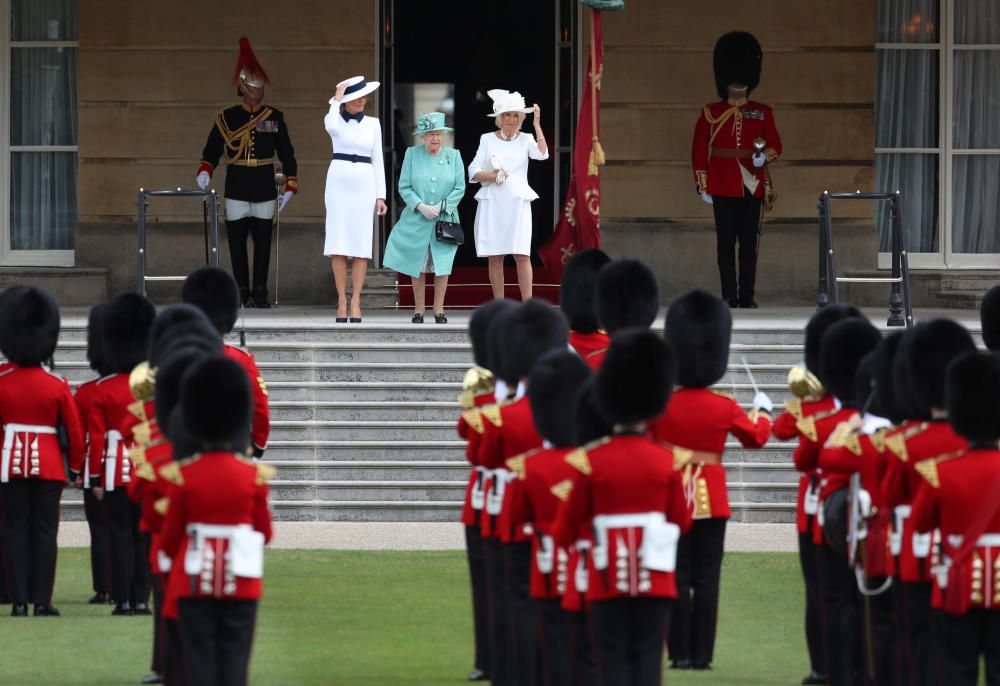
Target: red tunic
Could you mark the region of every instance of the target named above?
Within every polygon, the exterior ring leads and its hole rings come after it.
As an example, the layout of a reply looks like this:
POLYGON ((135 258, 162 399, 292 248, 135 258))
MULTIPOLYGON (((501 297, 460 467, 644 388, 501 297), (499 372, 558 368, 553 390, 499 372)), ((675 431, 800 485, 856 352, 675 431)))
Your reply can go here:
POLYGON ((959 615, 965 607, 1000 610, 1000 510, 995 509, 995 503, 983 503, 1000 470, 1000 451, 976 449, 963 454, 943 456, 937 459, 925 460, 916 468, 924 479, 913 502, 912 519, 914 531, 930 532, 939 527, 941 536, 955 548, 960 547, 962 540, 954 538, 966 535, 979 509, 985 505, 994 506, 994 513, 977 545, 970 555, 961 561, 949 579, 945 593, 944 610, 959 615))
POLYGON ((746 447, 758 448, 764 445, 770 436, 771 420, 764 414, 749 417, 733 396, 704 388, 685 388, 674 392, 664 412, 651 425, 651 435, 657 440, 674 446, 675 467, 684 468, 687 500, 695 519, 714 518, 729 518, 731 514, 726 481, 726 472, 721 460, 727 437, 731 433, 746 447))
POLYGON ((270 431, 270 422, 268 396, 266 385, 251 353, 244 349, 233 345, 225 344, 223 350, 225 356, 235 361, 243 367, 250 381, 253 403, 254 416, 252 425, 251 436, 255 452, 261 453, 266 449, 270 431))
POLYGON ((192 538, 187 532, 188 526, 194 524, 232 526, 246 524, 263 534, 267 542, 272 536, 271 514, 268 503, 268 488, 266 482, 273 470, 270 466, 251 462, 233 453, 212 452, 199 455, 162 469, 161 473, 172 485, 169 491, 169 503, 163 528, 162 551, 173 561, 166 588, 164 616, 176 619, 178 598, 255 599, 261 597, 261 578, 233 577, 226 563, 227 539, 209 536, 204 543, 201 571, 196 577, 189 576, 185 570, 185 556, 192 538))
MULTIPOLYGON (((536 432, 527 396, 520 399, 483 407, 481 411, 486 421, 477 452, 476 464, 489 471, 485 487, 485 509, 487 516, 482 517, 482 534, 486 537, 499 537, 499 530, 496 526, 507 501, 507 485, 513 480, 513 475, 505 466, 506 460, 542 446, 542 439, 536 432)), ((515 542, 526 542, 530 538, 520 531, 515 537, 515 542)))
POLYGON ((522 529, 524 525, 530 525, 534 534, 532 541, 531 596, 537 598, 560 598, 566 590, 570 571, 569 552, 565 546, 556 546, 552 537, 555 520, 559 507, 568 498, 577 470, 566 462, 565 457, 575 448, 565 447, 536 450, 508 461, 508 466, 517 474, 515 494, 512 502, 510 519, 513 527, 522 529))
MULTIPOLYGON (((94 393, 97 387, 97 382, 101 379, 93 379, 84 383, 77 387, 74 393, 74 400, 76 404, 78 415, 82 421, 86 420, 94 393)), ((84 463, 83 472, 81 476, 83 488, 90 489, 90 473, 89 464, 85 457, 84 463)), ((84 444, 85 456, 89 453, 89 438, 84 431, 84 444)))
POLYGON ((66 460, 71 471, 79 472, 83 469, 84 438, 80 419, 70 386, 65 379, 41 367, 21 367, 11 364, 0 371, 0 427, 3 431, 0 459, 0 480, 33 478, 65 482, 68 477, 56 429, 62 423, 68 442, 66 460))
POLYGON ((682 474, 673 469, 674 456, 671 450, 642 436, 621 435, 605 438, 570 453, 565 460, 578 471, 567 501, 558 512, 553 532, 556 544, 568 546, 576 541, 581 528, 594 525, 597 541, 589 574, 586 598, 590 602, 625 597, 676 597, 675 572, 645 568, 639 553, 645 530, 643 526, 609 523, 604 535, 605 545, 600 544, 601 529, 599 516, 627 515, 650 516, 664 515, 667 521, 677 525, 682 533, 690 528, 691 518, 683 493, 682 474))
POLYGON ((598 371, 602 365, 608 351, 607 346, 606 348, 595 350, 584 357, 584 360, 594 372, 598 371))
MULTIPOLYGON (((816 515, 821 512, 825 497, 841 488, 846 487, 849 482, 849 476, 842 474, 827 475, 819 468, 820 454, 824 446, 836 427, 856 413, 855 409, 843 408, 806 417, 797 423, 799 430, 802 435, 799 444, 793 454, 793 461, 797 470, 808 474, 817 494, 816 515)), ((823 542, 823 532, 819 516, 815 516, 812 522, 813 541, 818 544, 823 542)))
MULTIPOLYGON (((797 399, 789 400, 784 403, 785 409, 775 420, 772 432, 774 436, 780 440, 787 441, 799 437, 800 443, 804 440, 798 426, 798 422, 808 417, 823 414, 835 409, 835 401, 833 396, 827 395, 817 400, 803 400, 797 399)), ((800 474, 797 499, 796 514, 797 532, 806 534, 811 528, 810 518, 812 515, 805 511, 805 499, 811 482, 816 478, 812 472, 800 474)))
POLYGON ((605 351, 609 345, 609 335, 601 331, 590 333, 581 333, 574 331, 570 331, 569 336, 569 345, 580 356, 585 359, 592 353, 599 351, 605 351))
POLYGON ((130 483, 132 479, 133 464, 130 459, 128 449, 133 443, 131 436, 125 437, 119 429, 126 424, 131 414, 128 407, 135 401, 129 385, 129 374, 121 373, 100 378, 91 400, 88 414, 85 419, 88 441, 88 452, 87 463, 91 477, 100 480, 94 484, 110 491, 130 483))
POLYGON ((495 399, 493 391, 485 391, 472 397, 473 407, 464 409, 459 418, 457 428, 458 435, 466 441, 466 459, 473 468, 470 473, 464 497, 461 521, 465 526, 479 526, 479 514, 483 509, 485 495, 483 489, 485 485, 485 476, 477 464, 479 443, 484 430, 484 420, 480 408, 493 403, 495 399))
MULTIPOLYGON (((914 549, 914 524, 912 518, 905 516, 924 480, 917 471, 922 461, 967 450, 968 444, 965 439, 957 435, 946 421, 910 421, 887 436, 888 464, 881 486, 883 499, 887 507, 896 508, 897 520, 902 518, 902 538, 899 545, 898 575, 903 582, 916 583, 926 583, 934 580, 930 569, 936 562, 933 556, 924 551, 914 549)), ((927 547, 932 543, 925 538, 922 547, 927 547)))
POLYGON ((753 144, 755 139, 762 138, 766 141, 766 152, 770 163, 780 156, 782 148, 780 137, 776 128, 772 110, 769 106, 752 101, 736 106, 727 101, 720 101, 704 107, 696 124, 692 144, 692 167, 699 192, 707 191, 712 196, 740 198, 744 196, 744 184, 740 164, 760 181, 754 193, 754 197, 763 197, 763 184, 761 170, 754 167, 750 156, 755 152, 753 144))

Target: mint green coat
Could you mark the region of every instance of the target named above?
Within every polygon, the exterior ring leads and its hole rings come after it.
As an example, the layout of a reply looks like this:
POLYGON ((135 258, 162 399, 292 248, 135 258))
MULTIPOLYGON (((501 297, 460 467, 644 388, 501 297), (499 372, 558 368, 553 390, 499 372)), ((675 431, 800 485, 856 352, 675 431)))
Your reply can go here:
POLYGON ((398 192, 406 206, 390 234, 383 261, 384 266, 412 277, 417 277, 421 273, 429 247, 432 256, 435 275, 442 276, 450 274, 457 249, 456 245, 437 241, 435 237, 435 221, 427 220, 416 209, 417 204, 438 205, 445 203, 439 219, 455 222, 459 221, 457 207, 465 193, 466 181, 464 164, 459 152, 446 146, 435 156, 430 155, 422 143, 406 149, 398 186, 398 192))

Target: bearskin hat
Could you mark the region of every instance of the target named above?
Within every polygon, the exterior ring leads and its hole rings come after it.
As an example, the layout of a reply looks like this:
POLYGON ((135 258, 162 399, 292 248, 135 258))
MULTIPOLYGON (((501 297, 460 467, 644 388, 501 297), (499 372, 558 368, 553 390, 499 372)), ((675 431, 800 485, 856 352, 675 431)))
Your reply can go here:
POLYGON ((102 347, 110 373, 128 373, 138 364, 147 359, 150 331, 156 315, 155 307, 145 296, 131 292, 117 294, 108 301, 101 315, 102 347))
POLYGON ((233 330, 237 320, 240 301, 239 291, 236 282, 230 273, 217 267, 203 267, 191 273, 185 280, 181 292, 182 301, 200 308, 222 336, 233 330))
POLYGON ((856 397, 855 375, 861 359, 867 354, 875 349, 881 339, 881 335, 877 328, 865 318, 848 317, 837 322, 827 329, 821 340, 820 364, 821 372, 820 377, 828 391, 834 395, 845 407, 857 407, 867 399, 856 397))
POLYGON ((38 366, 52 358, 57 344, 60 327, 60 316, 57 304, 46 291, 37 287, 11 287, 0 303, 0 350, 8 361, 22 367, 38 366))
POLYGON ((945 373, 949 364, 962 353, 975 350, 976 346, 970 334, 961 324, 949 319, 937 319, 915 325, 910 338, 907 361, 912 385, 924 406, 943 409, 945 400, 945 373))
POLYGON ((655 275, 648 266, 637 260, 615 260, 604 266, 598 274, 595 289, 594 307, 600 324, 609 335, 628 327, 650 327, 660 310, 659 286, 655 275))
POLYGON ((903 331, 894 331, 884 337, 873 352, 872 373, 878 407, 880 411, 879 416, 885 417, 894 424, 901 424, 906 418, 906 414, 897 399, 896 386, 894 379, 894 361, 903 335, 903 331))
POLYGON ((931 409, 917 392, 912 377, 911 364, 909 360, 912 354, 912 345, 915 328, 909 328, 903 332, 893 360, 893 380, 894 392, 898 408, 906 420, 923 420, 931 418, 931 409))
POLYGON ((179 443, 190 440, 184 429, 182 420, 178 421, 180 414, 176 411, 179 406, 182 379, 186 371, 194 364, 210 355, 203 347, 185 345, 172 348, 157 368, 154 400, 156 417, 160 428, 173 445, 175 460, 191 454, 196 450, 179 450, 179 443))
POLYGON ((828 305, 819 310, 810 318, 805 330, 805 367, 822 381, 820 370, 821 341, 824 333, 835 323, 845 318, 852 317, 862 318, 864 316, 860 309, 853 305, 836 303, 828 305))
POLYGON ((599 249, 587 249, 576 254, 566 262, 560 285, 559 306, 566 316, 571 330, 580 333, 595 333, 600 327, 594 305, 597 276, 601 269, 611 261, 608 255, 599 249))
POLYGON ((242 367, 237 362, 219 355, 206 357, 194 363, 182 377, 180 396, 183 424, 191 438, 201 451, 220 450, 244 452, 249 445, 252 417, 252 397, 248 378, 242 367))
POLYGON ((578 390, 574 406, 575 428, 574 439, 575 445, 585 445, 593 441, 613 433, 613 425, 599 410, 596 403, 596 375, 592 375, 578 390))
POLYGON ((638 327, 624 330, 614 335, 603 364, 596 377, 595 396, 597 408, 611 424, 630 424, 653 419, 663 411, 671 394, 674 381, 675 359, 670 344, 657 334, 647 329, 638 327))
POLYGON ((87 349, 86 354, 90 367, 102 377, 112 373, 104 352, 103 339, 103 313, 107 303, 100 303, 91 308, 88 315, 86 338, 87 349))
POLYGON ((1000 351, 1000 285, 991 288, 983 298, 980 311, 983 342, 990 351, 1000 351))
POLYGON ((876 358, 876 349, 874 349, 859 360, 855 375, 855 396, 859 409, 864 410, 869 414, 880 417, 885 417, 885 412, 880 403, 880 399, 875 387, 874 378, 874 366, 876 358))
POLYGON ((729 306, 720 298, 706 291, 698 289, 689 292, 676 299, 668 308, 665 320, 665 337, 670 342, 677 359, 677 385, 687 388, 704 388, 716 383, 726 372, 729 355, 732 324, 732 317, 729 306))
POLYGON ((503 318, 503 326, 499 331, 498 341, 500 348, 501 364, 508 381, 516 381, 528 376, 537 360, 548 351, 555 349, 566 349, 568 345, 568 327, 565 318, 559 310, 546 302, 533 298, 521 304, 508 315, 503 318))
POLYGON ((510 312, 518 306, 515 302, 505 299, 495 299, 480 305, 472 314, 469 321, 469 334, 472 347, 474 364, 490 370, 497 376, 497 370, 491 366, 490 355, 490 339, 489 334, 491 324, 500 314, 510 312))
POLYGON ((557 446, 569 446, 574 444, 576 423, 572 406, 567 406, 575 397, 581 387, 592 375, 590 368, 578 355, 567 350, 552 350, 541 357, 534 366, 529 377, 527 393, 535 426, 540 436, 557 446))
POLYGON ((222 339, 215 328, 201 309, 192 305, 180 304, 164 308, 157 316, 151 328, 149 361, 151 366, 157 367, 169 349, 179 343, 189 344, 198 338, 214 352, 222 353, 222 339))
POLYGON ((759 85, 763 55, 760 44, 752 34, 740 31, 735 31, 722 35, 716 43, 713 54, 713 68, 717 92, 722 101, 728 98, 728 85, 736 83, 747 86, 748 94, 759 85))
POLYGON ((970 441, 995 444, 1000 437, 1000 403, 996 403, 996 393, 1000 385, 1000 355, 969 350, 953 360, 946 371, 945 392, 945 406, 949 414, 949 420, 956 433, 970 441))

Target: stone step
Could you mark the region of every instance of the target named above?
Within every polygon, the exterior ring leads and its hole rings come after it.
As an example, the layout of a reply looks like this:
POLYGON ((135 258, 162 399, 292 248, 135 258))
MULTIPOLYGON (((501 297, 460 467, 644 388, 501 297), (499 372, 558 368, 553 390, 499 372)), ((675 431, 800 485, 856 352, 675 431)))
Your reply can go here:
POLYGON ((383 442, 401 440, 424 441, 444 441, 456 438, 456 426, 454 421, 443 422, 439 421, 414 422, 402 421, 277 421, 271 423, 271 432, 269 442, 302 441, 313 441, 317 442, 334 441, 366 440, 376 437, 383 442))

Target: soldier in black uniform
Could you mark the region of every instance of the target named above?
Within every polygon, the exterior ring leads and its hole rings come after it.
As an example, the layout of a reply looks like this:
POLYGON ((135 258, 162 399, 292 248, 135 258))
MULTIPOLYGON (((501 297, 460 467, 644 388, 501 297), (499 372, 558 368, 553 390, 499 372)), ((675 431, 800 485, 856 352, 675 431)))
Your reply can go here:
POLYGON ((267 283, 273 222, 276 206, 279 213, 297 189, 297 166, 291 141, 281 110, 262 104, 265 83, 270 83, 266 73, 256 58, 246 38, 240 38, 240 53, 234 75, 234 82, 242 99, 241 104, 217 111, 214 123, 203 151, 196 178, 200 188, 206 188, 221 157, 229 167, 225 182, 226 228, 233 273, 240 290, 241 303, 245 306, 270 308, 267 296, 267 283), (286 178, 284 191, 278 201, 273 159, 276 154, 286 178), (252 238, 254 244, 253 277, 251 288, 248 264, 247 237, 252 238))

